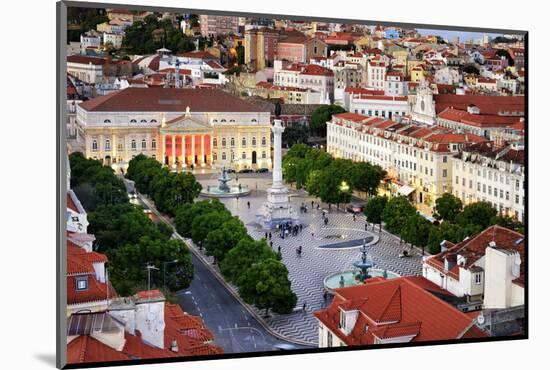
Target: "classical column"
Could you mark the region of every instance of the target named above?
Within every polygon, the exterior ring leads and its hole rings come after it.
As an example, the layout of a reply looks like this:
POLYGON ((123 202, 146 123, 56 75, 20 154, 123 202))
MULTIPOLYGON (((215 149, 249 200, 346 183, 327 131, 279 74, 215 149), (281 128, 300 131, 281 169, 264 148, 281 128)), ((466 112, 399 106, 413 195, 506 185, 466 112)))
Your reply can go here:
POLYGON ((111 142, 112 148, 112 156, 115 161, 116 161, 117 153, 117 148, 116 135, 114 134, 112 134, 111 142))
POLYGON ((166 143, 165 136, 166 135, 160 134, 161 156, 161 161, 162 165, 165 165, 165 147, 166 143))
POLYGON ((194 167, 195 164, 195 134, 191 135, 191 163, 194 167))
POLYGON ((186 166, 186 135, 181 135, 181 139, 182 155, 182 167, 185 168, 186 166))
POLYGON ((172 167, 176 168, 176 136, 174 135, 172 135, 172 167))
POLYGON ((205 165, 205 159, 204 161, 205 155, 205 135, 203 134, 200 135, 201 151, 201 158, 200 163, 201 167, 204 167, 205 165))
POLYGON ((283 186, 282 179, 282 149, 281 151, 282 143, 282 135, 284 128, 281 124, 281 120, 275 118, 272 130, 274 137, 274 153, 273 176, 273 188, 279 188, 283 186))

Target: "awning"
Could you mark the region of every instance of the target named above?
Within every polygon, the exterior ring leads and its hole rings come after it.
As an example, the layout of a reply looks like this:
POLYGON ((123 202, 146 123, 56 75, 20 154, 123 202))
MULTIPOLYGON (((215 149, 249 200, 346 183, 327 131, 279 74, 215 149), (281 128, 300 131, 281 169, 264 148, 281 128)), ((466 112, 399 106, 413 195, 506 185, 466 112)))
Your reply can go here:
POLYGON ((401 186, 398 191, 401 194, 407 196, 411 194, 411 193, 415 191, 415 188, 405 185, 403 186, 401 186))

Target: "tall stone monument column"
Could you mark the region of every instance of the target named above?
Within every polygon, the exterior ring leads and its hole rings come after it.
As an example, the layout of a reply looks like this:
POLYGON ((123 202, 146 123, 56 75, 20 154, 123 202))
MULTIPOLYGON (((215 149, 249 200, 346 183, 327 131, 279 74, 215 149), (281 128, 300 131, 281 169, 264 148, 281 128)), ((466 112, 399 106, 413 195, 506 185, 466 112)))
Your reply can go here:
MULTIPOLYGON (((271 229, 277 225, 289 222, 295 224, 299 222, 298 216, 296 212, 291 206, 289 200, 289 194, 288 189, 284 185, 282 179, 282 134, 284 130, 280 119, 276 118, 273 125, 272 130, 274 137, 273 181, 271 187, 267 189, 267 200, 260 208, 256 216, 258 223, 265 229, 271 229)), ((279 109, 276 108, 276 114, 278 118, 277 112, 280 113, 280 106, 278 106, 279 109)))

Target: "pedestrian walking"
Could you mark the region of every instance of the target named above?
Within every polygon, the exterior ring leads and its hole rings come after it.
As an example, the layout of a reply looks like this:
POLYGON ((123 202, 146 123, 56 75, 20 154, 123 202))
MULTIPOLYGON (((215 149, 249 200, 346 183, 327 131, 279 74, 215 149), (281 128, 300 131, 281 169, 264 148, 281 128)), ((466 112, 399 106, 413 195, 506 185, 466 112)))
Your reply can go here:
POLYGON ((356 216, 357 215, 353 214, 353 219, 354 223, 356 220, 356 216))
POLYGON ((250 208, 250 203, 251 202, 247 201, 247 206, 249 210, 250 208))
POLYGON ((281 253, 281 246, 278 246, 278 253, 281 253))
POLYGON ((319 210, 320 206, 318 202, 317 206, 317 210, 319 210))
POLYGON ((272 238, 272 234, 270 231, 269 233, 268 237, 269 235, 269 240, 273 239, 272 238))
POLYGON ((270 241, 270 247, 273 248, 273 241, 270 241))
POLYGON ((304 313, 305 311, 306 313, 306 308, 307 304, 308 303, 304 302, 302 308, 304 313))
POLYGON ((265 233, 265 239, 269 238, 268 237, 268 233, 266 231, 265 233))

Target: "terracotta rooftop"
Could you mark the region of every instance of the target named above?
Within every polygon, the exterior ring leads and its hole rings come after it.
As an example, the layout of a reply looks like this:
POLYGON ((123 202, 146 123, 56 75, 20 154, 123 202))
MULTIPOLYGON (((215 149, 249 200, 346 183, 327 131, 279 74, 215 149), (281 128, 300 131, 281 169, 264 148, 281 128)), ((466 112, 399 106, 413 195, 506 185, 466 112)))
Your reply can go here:
POLYGON ((501 112, 525 112, 525 98, 522 96, 499 96, 477 95, 464 95, 442 94, 438 94, 433 96, 436 106, 436 113, 440 113, 449 107, 453 107, 456 109, 466 111, 469 105, 476 105, 480 110, 480 114, 491 115, 497 115, 501 112))
POLYGON ((67 63, 89 64, 96 65, 102 65, 106 64, 106 59, 98 57, 94 57, 81 55, 72 55, 67 57, 67 63))
MULTIPOLYGON (((460 269, 457 263, 453 267, 446 272, 444 268, 445 258, 455 263, 458 255, 464 257, 464 262, 461 266, 466 269, 471 268, 478 261, 485 256, 486 249, 492 241, 497 247, 511 251, 517 251, 520 255, 522 262, 524 258, 525 246, 525 236, 517 232, 498 225, 494 225, 469 239, 463 241, 436 255, 429 257, 425 262, 429 265, 437 269, 441 272, 449 275, 458 280, 460 277, 460 269)), ((524 262, 520 266, 520 275, 518 278, 518 282, 524 278, 524 262)))
POLYGON ((314 312, 315 316, 347 345, 366 345, 375 343, 375 338, 384 339, 389 339, 407 336, 411 336, 410 342, 457 339, 462 338, 467 331, 471 337, 486 337, 485 333, 476 328, 472 329, 472 319, 454 307, 433 295, 428 289, 440 289, 422 277, 409 278, 404 277, 396 279, 384 280, 379 279, 371 281, 367 280, 366 284, 347 288, 335 289, 335 299, 326 309, 314 312), (339 327, 341 310, 348 311, 355 310, 359 312, 356 322, 350 333, 346 335, 339 327))
POLYGON ((164 88, 138 88, 130 87, 125 89, 114 92, 108 95, 97 97, 80 104, 81 107, 87 111, 96 112, 118 112, 122 111, 155 112, 185 112, 188 105, 192 112, 260 112, 258 108, 237 97, 225 92, 218 90, 186 89, 164 88))

